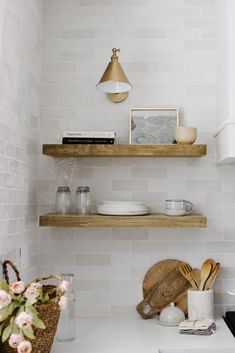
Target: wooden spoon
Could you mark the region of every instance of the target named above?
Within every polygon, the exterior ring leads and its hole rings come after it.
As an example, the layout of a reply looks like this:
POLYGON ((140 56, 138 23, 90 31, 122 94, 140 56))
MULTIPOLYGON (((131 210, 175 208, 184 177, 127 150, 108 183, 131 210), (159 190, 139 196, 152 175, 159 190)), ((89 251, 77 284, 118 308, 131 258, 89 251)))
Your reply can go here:
POLYGON ((200 269, 195 268, 195 269, 192 270, 191 274, 193 279, 197 286, 197 288, 198 290, 200 285, 201 279, 201 273, 200 269))
POLYGON ((212 271, 210 275, 205 284, 204 289, 206 290, 211 289, 217 276, 220 266, 220 263, 216 263, 215 267, 212 271))
POLYGON ((204 287, 207 280, 211 273, 212 264, 211 263, 209 260, 205 260, 207 261, 204 261, 201 267, 201 280, 199 288, 200 291, 204 290, 204 287))
POLYGON ((181 263, 179 266, 179 270, 183 276, 184 277, 188 280, 192 287, 194 289, 198 290, 198 287, 194 280, 192 276, 192 268, 186 263, 181 263))
POLYGON ((214 259, 210 258, 206 260, 209 261, 211 263, 212 267, 211 272, 215 269, 216 265, 216 263, 214 259))

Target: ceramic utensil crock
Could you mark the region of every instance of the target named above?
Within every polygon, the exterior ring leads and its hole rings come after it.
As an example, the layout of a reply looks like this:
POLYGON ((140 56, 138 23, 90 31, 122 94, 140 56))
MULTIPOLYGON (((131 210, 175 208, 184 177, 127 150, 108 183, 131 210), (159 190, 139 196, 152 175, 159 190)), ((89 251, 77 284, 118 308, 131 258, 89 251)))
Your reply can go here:
POLYGON ((214 319, 214 310, 213 295, 213 291, 212 289, 203 291, 189 289, 187 293, 188 295, 188 318, 189 320, 210 319, 214 319))

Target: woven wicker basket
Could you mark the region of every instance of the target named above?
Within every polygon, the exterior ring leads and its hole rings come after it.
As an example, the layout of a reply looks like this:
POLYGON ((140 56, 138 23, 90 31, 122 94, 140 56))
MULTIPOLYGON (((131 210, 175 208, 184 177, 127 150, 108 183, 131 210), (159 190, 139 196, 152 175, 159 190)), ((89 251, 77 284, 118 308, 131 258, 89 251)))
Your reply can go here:
MULTIPOLYGON (((36 338, 31 341, 32 345, 32 353, 49 353, 51 349, 56 331, 59 318, 60 314, 60 311, 58 303, 54 301, 51 301, 46 304, 40 303, 35 306, 39 314, 39 318, 43 321, 46 327, 46 330, 38 329, 34 328, 34 334, 36 338)), ((9 278, 8 274, 7 265, 10 265, 14 271, 16 275, 17 281, 21 281, 19 272, 14 264, 11 261, 7 260, 3 264, 3 272, 5 280, 9 283, 9 278)), ((3 344, 0 343, 0 353, 16 353, 16 349, 11 348, 7 341, 3 344)), ((56 286, 50 285, 43 285, 43 293, 50 293, 50 298, 52 299, 56 297, 55 290, 56 286)), ((55 276, 51 275, 38 278, 32 282, 39 282, 50 279, 59 279, 55 276)))

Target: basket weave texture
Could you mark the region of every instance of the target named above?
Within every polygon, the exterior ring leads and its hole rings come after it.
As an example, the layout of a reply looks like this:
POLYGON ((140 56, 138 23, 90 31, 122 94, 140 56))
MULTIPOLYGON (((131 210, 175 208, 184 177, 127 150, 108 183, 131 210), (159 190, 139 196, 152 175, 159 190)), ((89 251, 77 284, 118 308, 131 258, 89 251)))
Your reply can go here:
MULTIPOLYGON (((32 348, 32 353, 49 353, 54 340, 55 335, 60 314, 60 309, 58 303, 50 300, 48 303, 38 303, 35 307, 39 314, 39 318, 45 323, 46 329, 42 329, 34 328, 34 334, 36 338, 33 340, 31 340, 32 348)), ((11 261, 7 260, 3 264, 3 271, 5 279, 9 284, 9 279, 6 267, 8 263, 12 267, 16 274, 17 280, 20 280, 20 276, 18 271, 14 264, 11 261)), ((0 343, 0 353, 15 353, 18 351, 10 347, 7 341, 3 343, 5 344, 0 343)), ((53 293, 56 286, 52 285, 43 285, 43 293, 53 293)), ((34 280, 34 282, 38 282, 47 279, 54 278, 54 276, 46 276, 34 280)), ((50 295, 51 299, 55 298, 55 294, 50 295)))

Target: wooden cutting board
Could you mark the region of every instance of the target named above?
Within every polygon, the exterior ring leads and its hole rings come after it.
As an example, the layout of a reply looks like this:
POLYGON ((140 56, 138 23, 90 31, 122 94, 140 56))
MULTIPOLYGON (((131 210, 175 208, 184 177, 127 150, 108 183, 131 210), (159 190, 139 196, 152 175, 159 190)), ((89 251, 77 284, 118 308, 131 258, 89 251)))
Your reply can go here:
POLYGON ((150 268, 146 274, 143 281, 143 295, 144 299, 137 306, 137 310, 144 319, 149 318, 159 313, 165 307, 172 302, 173 302, 179 307, 187 314, 187 290, 190 286, 189 282, 182 276, 178 268, 179 264, 183 262, 175 259, 166 259, 168 260, 163 260, 157 263, 150 268))

